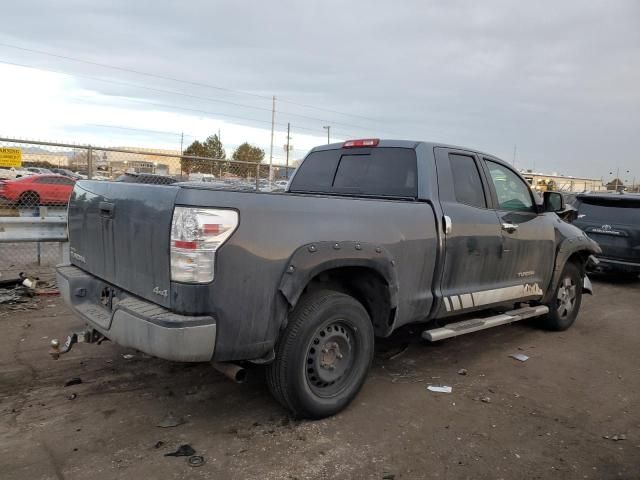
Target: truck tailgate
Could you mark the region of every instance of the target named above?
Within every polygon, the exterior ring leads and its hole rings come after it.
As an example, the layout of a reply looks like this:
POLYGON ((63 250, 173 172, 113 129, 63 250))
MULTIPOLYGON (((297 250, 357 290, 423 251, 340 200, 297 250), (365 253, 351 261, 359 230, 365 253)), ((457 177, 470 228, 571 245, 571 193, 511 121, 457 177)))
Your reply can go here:
POLYGON ((69 234, 71 263, 85 271, 140 297, 166 307, 170 307, 171 295, 170 266, 170 232, 174 202, 179 188, 171 186, 97 181, 81 181, 76 183, 69 205, 69 234))

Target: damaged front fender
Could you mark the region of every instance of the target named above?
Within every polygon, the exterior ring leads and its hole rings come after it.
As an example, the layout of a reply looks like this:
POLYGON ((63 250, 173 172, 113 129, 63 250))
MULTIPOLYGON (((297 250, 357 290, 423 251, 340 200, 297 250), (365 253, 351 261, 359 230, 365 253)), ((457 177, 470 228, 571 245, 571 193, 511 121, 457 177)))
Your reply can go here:
MULTIPOLYGON (((566 264, 569 259, 577 255, 580 260, 583 270, 592 255, 602 253, 599 245, 578 228, 564 222, 560 222, 556 228, 556 237, 558 240, 558 244, 554 269, 551 282, 541 303, 548 303, 555 291, 566 264)), ((592 295, 592 289, 590 281, 583 285, 583 290, 592 295)), ((588 280, 585 273, 584 278, 588 280)))

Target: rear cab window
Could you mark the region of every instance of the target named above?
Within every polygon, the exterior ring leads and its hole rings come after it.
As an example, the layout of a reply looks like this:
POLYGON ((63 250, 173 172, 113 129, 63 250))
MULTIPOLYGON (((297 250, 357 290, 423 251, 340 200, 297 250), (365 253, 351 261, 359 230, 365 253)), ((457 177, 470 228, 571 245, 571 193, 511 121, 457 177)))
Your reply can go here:
POLYGON ((318 193, 401 198, 409 198, 413 199, 417 197, 417 162, 415 150, 407 148, 375 147, 374 148, 340 149, 319 151, 310 153, 301 165, 293 178, 289 191, 294 192, 318 193))

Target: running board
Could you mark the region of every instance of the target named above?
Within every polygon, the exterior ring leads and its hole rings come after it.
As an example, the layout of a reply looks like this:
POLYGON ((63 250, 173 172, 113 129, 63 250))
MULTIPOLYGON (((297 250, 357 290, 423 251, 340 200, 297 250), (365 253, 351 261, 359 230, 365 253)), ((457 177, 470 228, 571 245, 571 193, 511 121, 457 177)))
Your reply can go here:
POLYGON ((496 315, 491 317, 472 319, 449 324, 446 326, 429 330, 425 330, 421 336, 426 340, 433 342, 493 327, 547 314, 549 310, 548 306, 537 306, 531 307, 526 307, 506 312, 504 314, 496 315))

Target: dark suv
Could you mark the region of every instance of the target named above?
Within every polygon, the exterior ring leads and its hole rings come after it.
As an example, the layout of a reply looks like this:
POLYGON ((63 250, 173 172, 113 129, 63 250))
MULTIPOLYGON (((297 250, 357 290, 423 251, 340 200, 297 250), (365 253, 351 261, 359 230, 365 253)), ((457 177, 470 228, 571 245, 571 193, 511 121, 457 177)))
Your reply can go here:
POLYGON ((601 271, 612 271, 636 278, 640 272, 640 194, 594 193, 585 193, 577 196, 574 206, 578 211, 577 220, 573 223, 586 232, 589 237, 598 242, 603 252, 597 256, 599 263, 594 269, 601 271))

